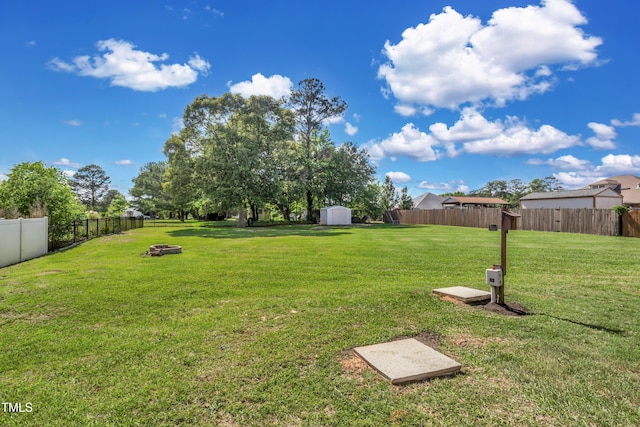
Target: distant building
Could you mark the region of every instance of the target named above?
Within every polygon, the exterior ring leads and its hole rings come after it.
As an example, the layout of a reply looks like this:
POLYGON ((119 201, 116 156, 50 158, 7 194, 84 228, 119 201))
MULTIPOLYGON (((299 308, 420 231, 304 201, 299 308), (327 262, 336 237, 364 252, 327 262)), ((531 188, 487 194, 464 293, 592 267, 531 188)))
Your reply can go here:
POLYGON ((640 177, 633 175, 622 175, 618 176, 615 176, 595 182, 583 188, 584 189, 591 189, 610 188, 621 194, 623 199, 621 204, 633 208, 640 208, 640 177))
POLYGON ((443 209, 442 203, 446 198, 434 194, 429 192, 412 199, 413 203, 413 209, 429 210, 430 209, 443 209))
POLYGON ((143 213, 137 210, 132 207, 128 207, 125 209, 125 213, 124 216, 130 218, 142 217, 143 215, 143 213))
POLYGON ((520 208, 525 209, 537 209, 548 208, 552 209, 573 208, 602 209, 610 209, 614 206, 621 205, 623 199, 620 193, 609 187, 604 188, 592 188, 586 189, 531 193, 525 196, 520 199, 520 208))
POLYGON ((508 205, 509 203, 499 198, 487 197, 475 197, 458 196, 454 197, 447 197, 442 203, 443 208, 475 208, 498 207, 503 207, 508 205))

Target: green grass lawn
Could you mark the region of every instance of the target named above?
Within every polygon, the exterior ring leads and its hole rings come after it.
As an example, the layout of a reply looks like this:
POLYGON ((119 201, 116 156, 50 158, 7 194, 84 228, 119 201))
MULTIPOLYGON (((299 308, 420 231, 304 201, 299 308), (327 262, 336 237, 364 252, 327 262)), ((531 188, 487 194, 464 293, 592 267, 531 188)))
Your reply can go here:
POLYGON ((500 234, 483 229, 431 226, 363 226, 343 227, 291 226, 256 228, 190 226, 186 227, 149 227, 92 240, 74 248, 0 270, 0 400, 30 406, 32 412, 12 413, 0 406, 0 425, 71 426, 75 425, 370 426, 394 425, 507 426, 631 426, 640 424, 640 284, 640 239, 519 231, 510 231, 506 300, 527 306, 532 316, 506 316, 441 300, 431 293, 432 288, 461 285, 488 290, 484 282, 485 269, 500 261, 500 234), (423 334, 438 342, 438 350, 463 364, 461 375, 402 386, 391 385, 353 355, 351 348, 423 334), (151 244, 181 244, 184 253, 159 257, 142 256, 151 244))

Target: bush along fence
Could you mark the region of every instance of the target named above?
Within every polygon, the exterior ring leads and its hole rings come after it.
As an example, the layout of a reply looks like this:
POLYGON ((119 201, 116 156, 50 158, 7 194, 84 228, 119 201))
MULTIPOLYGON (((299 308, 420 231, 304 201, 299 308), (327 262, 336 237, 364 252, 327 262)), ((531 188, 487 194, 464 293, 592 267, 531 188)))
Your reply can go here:
POLYGON ((112 218, 88 219, 75 221, 69 224, 52 226, 49 227, 49 251, 53 251, 80 242, 104 235, 120 233, 127 230, 144 227, 144 220, 141 216, 136 218, 130 217, 110 217, 112 218))
MULTIPOLYGON (((625 213, 621 216, 609 209, 512 209, 522 217, 517 218, 516 229, 538 231, 579 233, 614 236, 640 237, 640 210, 635 210, 625 213)), ((419 224, 425 224, 487 228, 491 226, 500 224, 500 208, 485 208, 481 209, 443 209, 421 210, 389 210, 384 212, 384 222, 389 223, 410 225, 419 224)))

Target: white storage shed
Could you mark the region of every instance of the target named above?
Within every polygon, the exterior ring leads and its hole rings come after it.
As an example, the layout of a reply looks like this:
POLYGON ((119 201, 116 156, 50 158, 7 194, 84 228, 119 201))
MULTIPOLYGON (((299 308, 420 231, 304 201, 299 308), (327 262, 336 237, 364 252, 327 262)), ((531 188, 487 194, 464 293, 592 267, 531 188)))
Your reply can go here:
POLYGON ((341 206, 331 206, 320 209, 320 225, 351 225, 351 209, 341 206))

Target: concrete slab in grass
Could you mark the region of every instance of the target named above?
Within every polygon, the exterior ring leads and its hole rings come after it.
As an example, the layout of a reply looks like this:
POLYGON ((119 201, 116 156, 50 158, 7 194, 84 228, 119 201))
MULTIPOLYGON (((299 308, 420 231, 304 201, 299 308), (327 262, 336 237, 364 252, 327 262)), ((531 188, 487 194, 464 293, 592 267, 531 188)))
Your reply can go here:
POLYGON ((452 375, 458 372, 461 367, 459 363, 415 339, 411 338, 397 341, 354 348, 355 353, 363 359, 373 368, 393 384, 399 384, 427 379, 442 376, 452 375))
POLYGON ((491 292, 479 290, 461 286, 455 286, 451 287, 434 289, 431 291, 435 294, 452 297, 464 303, 471 303, 478 302, 487 301, 491 299, 491 292))

